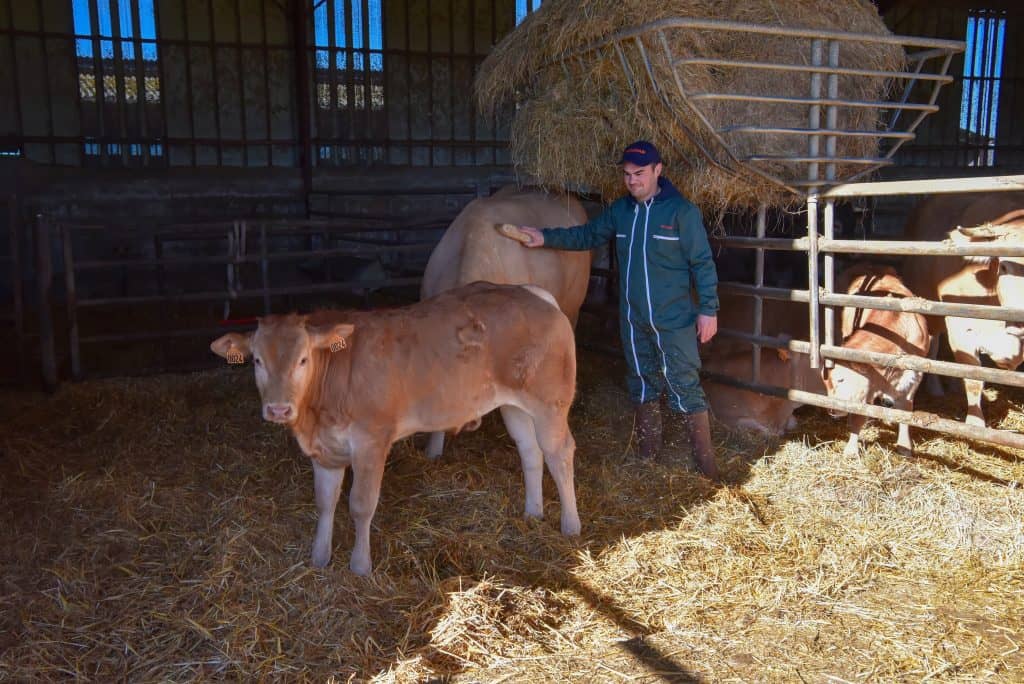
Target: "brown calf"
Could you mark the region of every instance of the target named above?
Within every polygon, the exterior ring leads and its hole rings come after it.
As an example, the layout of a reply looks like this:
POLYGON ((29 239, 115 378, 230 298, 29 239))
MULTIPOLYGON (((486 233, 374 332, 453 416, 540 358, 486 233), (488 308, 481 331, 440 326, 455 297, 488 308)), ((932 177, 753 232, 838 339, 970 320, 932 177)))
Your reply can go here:
POLYGON ((307 316, 292 315, 263 317, 254 333, 224 335, 211 344, 212 351, 234 363, 252 357, 265 420, 289 426, 303 452, 312 459, 318 516, 311 563, 321 568, 331 560, 334 513, 347 467, 354 473, 349 505, 356 535, 350 565, 354 573, 365 575, 372 569, 369 539, 370 524, 378 501, 385 462, 392 443, 415 432, 453 430, 478 421, 481 416, 498 407, 520 453, 526 488, 525 515, 542 518, 542 460, 555 480, 561 502, 561 531, 571 536, 580 532, 573 480, 574 441, 566 420, 575 389, 575 347, 572 327, 549 293, 537 287, 475 283, 404 308, 373 312, 321 312, 307 316))

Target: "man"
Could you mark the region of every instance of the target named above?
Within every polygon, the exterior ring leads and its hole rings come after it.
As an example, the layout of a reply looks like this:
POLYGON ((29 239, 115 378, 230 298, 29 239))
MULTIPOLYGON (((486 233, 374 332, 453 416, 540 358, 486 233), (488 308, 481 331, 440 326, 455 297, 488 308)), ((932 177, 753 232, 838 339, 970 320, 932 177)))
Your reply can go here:
POLYGON ((636 408, 635 420, 640 458, 652 459, 660 447, 662 427, 659 398, 666 393, 673 418, 682 422, 688 431, 694 463, 705 476, 716 480, 718 475, 710 433, 707 401, 699 382, 698 344, 710 341, 717 331, 717 274, 699 208, 686 200, 662 173, 663 167, 658 149, 648 141, 637 141, 626 148, 619 163, 628 195, 618 199, 600 215, 582 226, 542 229, 526 226, 519 227, 529 238, 525 246, 587 251, 615 237, 620 275, 620 331, 627 364, 627 388, 636 408), (698 297, 696 306, 691 297, 691 281, 698 297))

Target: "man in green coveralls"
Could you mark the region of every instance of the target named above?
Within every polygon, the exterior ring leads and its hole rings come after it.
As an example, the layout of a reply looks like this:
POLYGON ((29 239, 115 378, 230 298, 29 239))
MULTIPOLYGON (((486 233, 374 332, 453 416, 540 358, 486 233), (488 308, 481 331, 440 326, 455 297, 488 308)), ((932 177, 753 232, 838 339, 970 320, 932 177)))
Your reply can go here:
POLYGON ((525 246, 586 251, 615 238, 620 278, 620 332, 627 365, 627 388, 636 409, 635 422, 640 458, 652 459, 661 446, 662 425, 659 397, 666 393, 672 417, 683 422, 688 431, 694 463, 705 476, 716 480, 718 476, 710 432, 707 400, 699 382, 700 361, 697 344, 709 342, 717 331, 717 275, 700 210, 683 196, 662 173, 663 167, 658 149, 648 141, 638 141, 626 147, 619 162, 628 194, 615 201, 603 213, 584 225, 565 228, 519 227, 530 239, 525 246), (696 306, 691 295, 691 284, 696 293, 696 306))

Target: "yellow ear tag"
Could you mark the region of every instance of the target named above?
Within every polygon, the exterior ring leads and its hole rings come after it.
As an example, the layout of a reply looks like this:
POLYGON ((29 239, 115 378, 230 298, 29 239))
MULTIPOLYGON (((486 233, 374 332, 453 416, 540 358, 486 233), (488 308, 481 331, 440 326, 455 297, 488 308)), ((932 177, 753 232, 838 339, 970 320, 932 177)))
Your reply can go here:
POLYGON ((226 355, 226 359, 229 364, 239 365, 240 364, 244 364, 244 356, 241 352, 235 351, 229 351, 226 355))
POLYGON ((330 347, 331 352, 337 352, 343 349, 347 346, 344 338, 338 338, 331 342, 330 347))

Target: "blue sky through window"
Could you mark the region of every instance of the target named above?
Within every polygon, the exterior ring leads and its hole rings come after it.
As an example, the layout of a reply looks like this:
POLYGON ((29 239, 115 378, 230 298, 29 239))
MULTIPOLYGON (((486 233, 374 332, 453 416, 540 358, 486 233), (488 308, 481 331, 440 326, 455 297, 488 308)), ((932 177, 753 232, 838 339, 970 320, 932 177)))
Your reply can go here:
MULTIPOLYGON (((103 58, 112 58, 114 53, 113 24, 110 8, 110 0, 71 0, 74 28, 76 36, 76 52, 79 57, 93 57, 94 44, 90 37, 97 35, 101 38, 100 45, 103 58), (90 7, 92 3, 96 4, 98 29, 94 31, 91 20, 90 7)), ((121 39, 121 54, 124 59, 135 59, 135 45, 132 39, 138 38, 148 41, 156 40, 156 23, 154 5, 154 0, 138 0, 139 10, 139 28, 137 32, 132 19, 131 0, 115 0, 119 24, 119 35, 116 37, 121 39)), ((158 57, 155 43, 145 43, 141 46, 143 59, 154 60, 158 57)))
POLYGON ((542 0, 516 0, 516 24, 517 26, 527 17, 529 13, 539 8, 542 4, 542 0))
POLYGON ((1002 72, 1006 19, 1002 18, 970 16, 967 21, 966 36, 967 47, 964 60, 963 87, 960 124, 961 128, 986 137, 995 139, 1000 87, 1002 72))
MULTIPOLYGON (((382 51, 383 47, 382 24, 382 0, 368 0, 366 18, 363 11, 363 0, 327 0, 315 6, 314 19, 314 30, 315 44, 316 48, 328 48, 332 46, 329 33, 330 27, 328 12, 333 10, 333 47, 360 50, 382 51), (352 35, 350 42, 346 32, 346 12, 351 12, 352 35), (364 44, 364 30, 368 27, 369 45, 364 44)), ((381 54, 371 54, 370 59, 370 69, 376 71, 383 70, 383 59, 381 54)), ((330 61, 327 51, 319 50, 317 54, 317 67, 326 69, 330 61)), ((336 62, 335 68, 342 70, 347 68, 347 53, 340 52, 335 55, 336 62)), ((363 54, 354 54, 353 59, 353 67, 358 70, 364 69, 363 54)))

